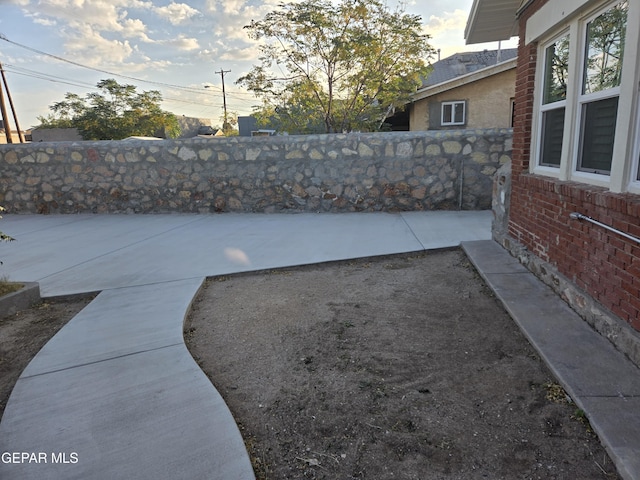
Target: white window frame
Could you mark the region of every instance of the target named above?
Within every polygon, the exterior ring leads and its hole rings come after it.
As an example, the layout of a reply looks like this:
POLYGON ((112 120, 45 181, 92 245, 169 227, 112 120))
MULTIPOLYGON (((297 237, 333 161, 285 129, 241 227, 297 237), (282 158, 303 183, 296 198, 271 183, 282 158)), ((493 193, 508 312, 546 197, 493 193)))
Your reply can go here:
POLYGON ((466 101, 447 101, 441 103, 441 126, 458 126, 466 124, 466 101), (455 119, 456 106, 462 105, 462 122, 456 122, 455 119), (449 123, 445 121, 445 106, 451 106, 451 115, 452 119, 449 123))
MULTIPOLYGON (((561 108, 565 108, 565 116, 563 124, 563 128, 568 124, 567 114, 568 110, 567 103, 571 89, 569 85, 567 87, 567 95, 565 99, 556 102, 544 103, 547 58, 546 57, 548 48, 560 40, 565 37, 569 37, 569 45, 572 46, 570 32, 565 30, 540 46, 539 50, 540 52, 541 66, 538 70, 538 74, 536 80, 536 85, 540 86, 535 97, 535 103, 538 107, 538 111, 536 117, 536 127, 535 143, 536 147, 533 152, 535 160, 535 169, 539 172, 553 176, 559 176, 561 164, 556 166, 552 165, 546 165, 542 163, 544 124, 543 119, 546 112, 561 108)), ((563 131, 563 139, 566 138, 566 128, 563 131)), ((564 149, 567 142, 563 141, 562 149, 564 149)))
POLYGON ((631 180, 629 184, 628 191, 635 193, 640 193, 640 97, 636 102, 636 122, 634 136, 635 140, 633 143, 633 161, 631 165, 631 180))
MULTIPOLYGON (((632 20, 640 17, 640 1, 629 0, 628 5, 625 48, 622 69, 621 83, 614 94, 619 98, 611 171, 609 175, 579 171, 577 167, 580 144, 581 103, 578 103, 582 89, 582 71, 586 47, 587 23, 623 0, 613 0, 594 2, 583 0, 570 0, 570 5, 558 2, 547 3, 527 21, 526 43, 538 42, 538 50, 534 97, 534 109, 532 123, 532 140, 529 170, 533 173, 605 187, 616 193, 625 192, 640 194, 640 183, 638 179, 640 163, 640 58, 635 58, 640 45, 640 22, 632 20), (564 138, 560 168, 539 165, 541 151, 541 123, 545 49, 568 32, 570 40, 569 80, 565 110, 564 138)), ((612 90, 597 92, 589 100, 611 96, 612 90)))
MULTIPOLYGON (((636 98, 634 102, 629 102, 633 110, 631 116, 636 119, 631 132, 631 139, 629 143, 632 150, 632 155, 633 161, 631 162, 629 175, 623 176, 623 181, 630 176, 630 180, 625 191, 632 193, 640 194, 640 65, 636 71, 636 76, 633 88, 637 85, 636 94, 636 98)), ((625 93, 623 85, 623 91, 620 95, 623 97, 629 93, 625 93)))
MULTIPOLYGON (((609 184, 611 173, 614 168, 614 160, 613 153, 609 172, 590 172, 580 165, 583 143, 583 115, 587 106, 596 102, 612 98, 618 98, 618 107, 616 113, 616 128, 619 120, 620 86, 610 88, 592 93, 583 93, 584 77, 584 66, 586 62, 587 31, 589 23, 625 0, 619 0, 605 5, 590 15, 584 18, 580 23, 579 44, 581 55, 575 73, 579 80, 576 100, 575 119, 574 150, 572 172, 572 177, 586 181, 605 182, 609 184)), ((620 136, 615 131, 612 150, 620 136)), ((630 58, 626 50, 623 60, 623 69, 625 62, 630 58)), ((631 22, 627 18, 627 25, 631 22)))

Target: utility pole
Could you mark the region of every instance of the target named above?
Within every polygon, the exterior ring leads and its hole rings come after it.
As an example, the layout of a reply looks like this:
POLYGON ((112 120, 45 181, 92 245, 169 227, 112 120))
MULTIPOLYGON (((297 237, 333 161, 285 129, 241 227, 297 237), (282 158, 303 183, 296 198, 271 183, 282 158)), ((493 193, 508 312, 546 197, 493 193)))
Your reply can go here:
MULTIPOLYGON (((7 143, 9 144, 13 143, 13 141, 7 113, 4 99, 3 88, 0 84, 0 112, 2 116, 3 124, 4 129, 7 143)), ((2 70, 3 76, 4 78, 4 73, 2 70)))
POLYGON ((224 113, 223 122, 223 130, 225 133, 228 128, 227 113, 226 99, 225 88, 224 77, 225 73, 230 73, 230 69, 226 71, 222 69, 218 72, 214 72, 216 73, 220 73, 222 82, 223 104, 223 109, 224 113))
MULTIPOLYGON (((11 109, 18 134, 19 139, 21 143, 25 143, 22 131, 21 131, 16 112, 9 89, 4 70, 3 71, 2 63, 0 63, 0 71, 11 109)), ((5 122, 5 130, 7 127, 7 121, 5 120, 6 112, 4 108, 4 101, 0 95, 0 102, 2 102, 3 115, 3 119, 5 122)))

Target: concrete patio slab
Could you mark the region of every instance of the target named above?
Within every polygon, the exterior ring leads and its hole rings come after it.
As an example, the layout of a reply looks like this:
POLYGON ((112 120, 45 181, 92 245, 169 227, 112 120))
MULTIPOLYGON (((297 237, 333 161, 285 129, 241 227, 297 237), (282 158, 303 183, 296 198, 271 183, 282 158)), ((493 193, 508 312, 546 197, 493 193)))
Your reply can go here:
POLYGON ((485 239, 490 235, 491 212, 416 212, 397 214, 302 214, 280 215, 248 214, 198 215, 78 215, 72 223, 64 216, 51 217, 29 216, 35 224, 30 228, 24 216, 5 216, 4 230, 13 234, 13 225, 21 232, 19 240, 2 246, 6 261, 3 269, 11 279, 39 281, 42 297, 71 294, 208 276, 361 257, 457 246, 461 241, 485 239))
MULTIPOLYGON (((3 228, 17 240, 2 245, 3 271, 12 279, 19 280, 31 279, 40 283, 43 296, 47 296, 44 279, 51 275, 68 269, 104 255, 115 252, 125 247, 149 240, 191 222, 199 220, 194 216, 179 215, 145 216, 142 220, 137 216, 87 215, 70 216, 74 221, 69 221, 67 216, 4 216, 3 221, 3 228), (30 228, 28 219, 33 220, 30 228)), ((71 290, 65 293, 77 293, 71 290)))
POLYGON ((439 211, 430 213, 428 222, 424 221, 422 212, 402 212, 402 217, 407 223, 416 237, 425 249, 445 248, 459 245, 461 241, 486 240, 491 240, 491 231, 486 226, 491 224, 493 216, 492 211, 467 211, 445 212, 439 211))

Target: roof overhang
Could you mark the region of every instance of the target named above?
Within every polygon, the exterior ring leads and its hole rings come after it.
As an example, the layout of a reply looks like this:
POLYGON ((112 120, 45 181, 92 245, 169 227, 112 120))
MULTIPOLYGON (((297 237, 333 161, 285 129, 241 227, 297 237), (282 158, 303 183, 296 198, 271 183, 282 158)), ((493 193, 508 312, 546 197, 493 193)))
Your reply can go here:
POLYGON ((525 0, 474 0, 467 22, 464 35, 466 44, 472 44, 507 40, 518 34, 518 29, 517 14, 523 5, 528 2, 525 0))
POLYGON ((448 81, 420 89, 412 95, 412 102, 420 100, 475 82, 512 69, 515 69, 517 65, 517 58, 513 58, 489 67, 454 78, 448 81))

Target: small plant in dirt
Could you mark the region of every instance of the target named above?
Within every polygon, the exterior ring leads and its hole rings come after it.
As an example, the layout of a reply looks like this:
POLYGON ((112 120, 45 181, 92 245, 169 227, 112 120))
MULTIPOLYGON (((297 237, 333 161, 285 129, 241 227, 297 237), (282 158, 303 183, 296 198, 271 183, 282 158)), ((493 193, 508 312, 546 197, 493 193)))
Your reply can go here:
POLYGON ((10 282, 4 277, 0 279, 0 297, 14 292, 22 288, 23 286, 22 284, 10 282))
MULTIPOLYGON (((22 288, 22 285, 9 282, 5 276, 0 279, 0 296, 6 295, 22 288)), ((0 241, 8 242, 16 240, 14 238, 0 231, 0 241)), ((7 210, 4 207, 0 206, 0 212, 7 210)), ((0 266, 2 263, 0 260, 0 266)))
POLYGON ((543 385, 547 392, 546 397, 549 401, 560 404, 567 404, 572 403, 571 399, 560 384, 553 382, 548 382, 543 385))
MULTIPOLYGON (((16 240, 12 237, 0 231, 0 241, 13 241, 16 240)), ((0 212, 6 211, 6 209, 4 207, 0 206, 0 212)), ((2 218, 0 215, 0 219, 2 218)))

